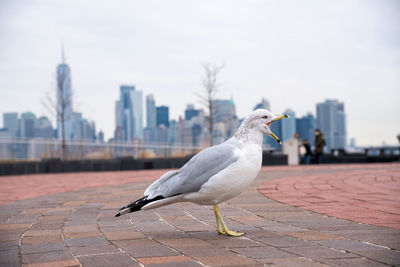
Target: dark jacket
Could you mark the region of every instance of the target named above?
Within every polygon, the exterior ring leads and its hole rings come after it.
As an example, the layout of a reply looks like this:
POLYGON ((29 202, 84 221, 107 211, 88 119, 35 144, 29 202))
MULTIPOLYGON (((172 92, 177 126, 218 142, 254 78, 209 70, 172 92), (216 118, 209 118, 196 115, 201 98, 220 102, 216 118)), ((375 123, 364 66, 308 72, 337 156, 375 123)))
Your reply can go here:
POLYGON ((321 134, 315 136, 315 153, 321 154, 323 153, 325 144, 326 144, 322 133, 319 133, 321 134))
POLYGON ((305 155, 312 155, 312 153, 310 145, 307 143, 308 144, 303 144, 304 147, 306 151, 305 155))

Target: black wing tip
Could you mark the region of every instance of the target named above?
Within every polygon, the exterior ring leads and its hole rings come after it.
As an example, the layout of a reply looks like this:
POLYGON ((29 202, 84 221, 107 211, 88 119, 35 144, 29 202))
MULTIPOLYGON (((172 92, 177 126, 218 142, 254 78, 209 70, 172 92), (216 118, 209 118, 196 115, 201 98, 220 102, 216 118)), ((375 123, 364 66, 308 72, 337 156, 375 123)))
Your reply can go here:
POLYGON ((119 213, 114 216, 117 217, 121 216, 121 214, 119 213))

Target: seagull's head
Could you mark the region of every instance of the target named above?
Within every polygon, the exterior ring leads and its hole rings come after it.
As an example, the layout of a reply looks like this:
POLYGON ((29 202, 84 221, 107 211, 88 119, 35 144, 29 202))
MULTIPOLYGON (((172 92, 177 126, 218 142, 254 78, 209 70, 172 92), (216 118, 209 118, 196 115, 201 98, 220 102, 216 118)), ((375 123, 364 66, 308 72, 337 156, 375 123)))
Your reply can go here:
POLYGON ((252 112, 246 119, 243 126, 250 129, 255 130, 262 133, 263 135, 267 134, 274 138, 278 143, 281 143, 280 139, 272 132, 270 128, 270 124, 281 119, 286 118, 290 118, 290 116, 288 115, 275 115, 268 111, 269 110, 261 109, 257 109, 252 112))

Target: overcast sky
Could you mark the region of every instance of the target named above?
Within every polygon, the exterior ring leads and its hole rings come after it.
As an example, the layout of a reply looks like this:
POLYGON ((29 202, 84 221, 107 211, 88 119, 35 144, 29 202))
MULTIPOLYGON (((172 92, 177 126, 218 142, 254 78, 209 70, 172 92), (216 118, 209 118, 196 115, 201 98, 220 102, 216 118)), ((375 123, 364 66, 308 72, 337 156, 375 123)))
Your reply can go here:
POLYGON ((115 125, 114 102, 119 98, 119 84, 133 84, 146 95, 154 93, 157 105, 169 105, 171 118, 176 118, 183 113, 187 103, 194 103, 199 106, 195 92, 201 90, 202 62, 226 63, 221 73, 219 98, 234 98, 239 117, 246 116, 263 97, 270 101, 272 113, 280 113, 291 107, 299 117, 310 111, 315 115, 315 104, 328 98, 344 101, 347 120, 348 138, 355 137, 358 145, 397 144, 396 135, 400 133, 400 1, 392 0, 294 1, 219 1, 162 0, 94 1, 26 1, 0 0, 0 113, 32 111, 37 115, 48 115, 40 100, 55 86, 55 70, 61 59, 61 40, 64 41, 66 60, 71 67, 72 81, 77 109, 96 122, 97 130, 102 129, 109 139, 112 135, 115 125))

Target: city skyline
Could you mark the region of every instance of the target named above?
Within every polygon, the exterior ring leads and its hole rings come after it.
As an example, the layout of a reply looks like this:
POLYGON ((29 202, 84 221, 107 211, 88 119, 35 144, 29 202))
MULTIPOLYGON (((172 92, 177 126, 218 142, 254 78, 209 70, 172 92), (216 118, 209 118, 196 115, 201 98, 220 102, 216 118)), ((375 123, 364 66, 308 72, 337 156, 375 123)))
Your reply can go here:
POLYGON ((0 73, 0 113, 15 111, 20 112, 31 111, 38 115, 47 115, 39 103, 47 91, 54 90, 55 68, 60 62, 60 41, 64 39, 67 62, 71 69, 72 84, 80 112, 96 123, 97 129, 103 129, 107 139, 113 136, 115 121, 115 104, 120 84, 133 84, 146 95, 153 94, 157 99, 157 105, 170 106, 170 117, 176 119, 182 114, 187 103, 193 103, 200 109, 195 93, 201 90, 202 62, 225 62, 225 68, 221 71, 219 99, 234 98, 238 117, 245 117, 262 98, 266 98, 270 103, 272 113, 281 113, 289 107, 300 117, 310 111, 316 115, 315 104, 330 99, 337 99, 346 104, 348 139, 355 137, 359 145, 397 144, 396 135, 400 132, 398 120, 400 91, 398 28, 396 13, 400 5, 394 1, 371 2, 355 1, 350 4, 345 1, 330 3, 322 1, 276 3, 261 1, 249 3, 231 1, 227 2, 183 3, 175 1, 164 2, 121 2, 119 6, 97 2, 93 11, 93 3, 72 1, 66 2, 23 2, 5 1, 0 4, 0 73))

